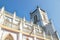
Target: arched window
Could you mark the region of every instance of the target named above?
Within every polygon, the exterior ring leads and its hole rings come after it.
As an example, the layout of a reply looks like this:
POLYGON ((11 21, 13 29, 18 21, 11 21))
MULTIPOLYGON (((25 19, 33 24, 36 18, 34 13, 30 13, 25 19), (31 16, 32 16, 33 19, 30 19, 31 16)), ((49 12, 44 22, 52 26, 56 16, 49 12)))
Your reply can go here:
POLYGON ((35 15, 34 18, 34 24, 38 23, 37 22, 37 15, 35 15))
POLYGON ((8 34, 6 38, 3 40, 14 40, 11 34, 8 34))

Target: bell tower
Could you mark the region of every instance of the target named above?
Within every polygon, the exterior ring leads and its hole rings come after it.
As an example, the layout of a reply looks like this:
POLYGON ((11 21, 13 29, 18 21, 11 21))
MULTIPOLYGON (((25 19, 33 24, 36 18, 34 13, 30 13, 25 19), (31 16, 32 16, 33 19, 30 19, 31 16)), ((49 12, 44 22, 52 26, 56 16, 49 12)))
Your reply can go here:
POLYGON ((31 21, 33 21, 34 24, 37 24, 41 26, 47 25, 49 22, 46 12, 42 9, 37 6, 37 7, 34 11, 30 13, 30 17, 31 21))

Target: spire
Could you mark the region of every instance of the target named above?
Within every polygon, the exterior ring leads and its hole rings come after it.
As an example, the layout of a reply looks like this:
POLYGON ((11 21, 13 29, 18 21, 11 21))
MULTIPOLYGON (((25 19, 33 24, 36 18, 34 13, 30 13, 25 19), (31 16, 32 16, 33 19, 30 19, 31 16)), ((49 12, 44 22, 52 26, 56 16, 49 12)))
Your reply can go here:
POLYGON ((51 19, 49 20, 51 25, 52 25, 53 31, 56 31, 53 24, 53 21, 51 19))
POLYGON ((31 22, 31 27, 33 25, 33 21, 29 21, 31 22))
POLYGON ((28 28, 26 27, 29 27, 25 24, 26 18, 25 20, 25 15, 23 19, 24 23, 24 27, 28 28))
POLYGON ((40 12, 40 8, 37 4, 37 8, 40 12))
POLYGON ((37 7, 38 8, 39 8, 38 4, 37 7))
POLYGON ((52 24, 52 20, 50 19, 49 18, 50 24, 52 24))
POLYGON ((1 10, 1 13, 3 13, 5 8, 4 9, 4 5, 1 10))
POLYGON ((25 21, 26 20, 25 17, 25 15, 23 19, 25 21))
POLYGON ((13 18, 15 21, 16 16, 16 12, 14 12, 13 18))

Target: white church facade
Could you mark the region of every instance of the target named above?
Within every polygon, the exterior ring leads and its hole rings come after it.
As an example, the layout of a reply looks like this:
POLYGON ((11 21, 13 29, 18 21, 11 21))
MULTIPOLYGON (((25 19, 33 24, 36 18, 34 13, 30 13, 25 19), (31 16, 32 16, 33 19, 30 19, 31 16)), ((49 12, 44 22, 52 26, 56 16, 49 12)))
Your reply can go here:
POLYGON ((30 18, 31 22, 26 21, 24 16, 24 18, 18 18, 20 17, 16 16, 16 12, 13 13, 15 14, 8 13, 10 12, 5 11, 4 7, 3 6, 0 10, 0 40, 59 40, 59 38, 57 32, 56 32, 52 23, 51 20, 49 20, 46 12, 42 9, 38 7, 32 12, 30 14, 30 18))

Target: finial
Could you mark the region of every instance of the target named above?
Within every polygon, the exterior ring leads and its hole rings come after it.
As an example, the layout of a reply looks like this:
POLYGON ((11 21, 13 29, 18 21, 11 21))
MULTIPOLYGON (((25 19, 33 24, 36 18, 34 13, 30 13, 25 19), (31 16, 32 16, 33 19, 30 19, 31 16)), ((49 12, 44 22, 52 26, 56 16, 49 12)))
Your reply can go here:
POLYGON ((4 9, 4 5, 1 10, 1 13, 3 13, 5 8, 4 9))
POLYGON ((38 8, 39 8, 38 4, 37 7, 38 8))
POLYGON ((25 17, 25 15, 23 20, 25 21, 26 20, 25 17))
POLYGON ((32 13, 32 11, 29 12, 32 13))
POLYGON ((14 20, 16 17, 16 13, 15 11, 13 17, 14 15, 14 20))

